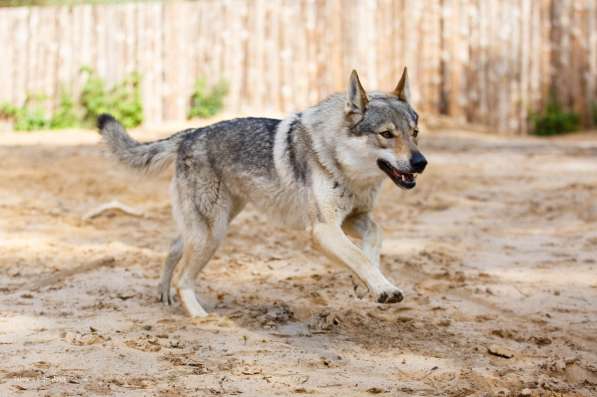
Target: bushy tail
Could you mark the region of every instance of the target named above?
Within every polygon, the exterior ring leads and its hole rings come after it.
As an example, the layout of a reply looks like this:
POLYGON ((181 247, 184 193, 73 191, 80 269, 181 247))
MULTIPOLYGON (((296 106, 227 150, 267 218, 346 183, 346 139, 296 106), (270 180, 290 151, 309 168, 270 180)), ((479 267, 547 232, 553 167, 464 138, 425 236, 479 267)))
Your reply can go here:
POLYGON ((97 126, 101 135, 111 150, 121 162, 135 169, 142 170, 149 173, 158 172, 173 162, 176 157, 178 145, 183 137, 192 130, 182 131, 168 138, 156 141, 144 143, 138 142, 129 136, 123 126, 112 116, 108 114, 101 114, 97 120, 97 126))

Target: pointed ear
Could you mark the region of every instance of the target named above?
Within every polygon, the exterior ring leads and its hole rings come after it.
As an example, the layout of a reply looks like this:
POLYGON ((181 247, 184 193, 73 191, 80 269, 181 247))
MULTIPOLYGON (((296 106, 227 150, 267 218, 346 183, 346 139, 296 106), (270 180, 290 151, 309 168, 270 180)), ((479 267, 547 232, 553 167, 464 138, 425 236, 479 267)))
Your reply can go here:
POLYGON ((393 94, 403 101, 409 103, 410 101, 410 90, 407 71, 407 67, 404 67, 403 73, 401 78, 393 92, 393 94))
POLYGON ((357 122, 365 111, 368 103, 367 95, 360 82, 357 72, 353 70, 350 77, 347 94, 345 109, 345 114, 352 117, 353 122, 357 122), (355 116, 357 116, 355 121, 355 116))

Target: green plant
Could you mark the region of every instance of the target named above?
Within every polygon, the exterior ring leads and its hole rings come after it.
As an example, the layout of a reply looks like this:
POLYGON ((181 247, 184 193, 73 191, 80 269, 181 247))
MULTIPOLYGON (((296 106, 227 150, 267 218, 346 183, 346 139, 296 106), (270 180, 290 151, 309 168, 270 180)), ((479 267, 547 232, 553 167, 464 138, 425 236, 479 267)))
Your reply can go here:
POLYGON ((577 113, 563 110, 559 103, 552 98, 542 113, 531 114, 531 120, 533 124, 532 134, 542 136, 556 135, 571 132, 577 130, 580 124, 580 118, 577 113))
POLYGON ((48 128, 49 124, 49 119, 46 114, 44 107, 44 104, 47 99, 44 95, 29 95, 21 107, 18 107, 8 103, 3 103, 0 107, 0 117, 13 120, 13 128, 17 131, 28 131, 48 128))
POLYGON ((108 100, 104 81, 98 76, 94 70, 88 67, 82 67, 81 72, 85 74, 87 78, 81 91, 80 102, 84 110, 83 120, 89 124, 92 124, 97 116, 108 111, 108 100))
POLYGON ((593 102, 592 105, 591 113, 592 123, 593 126, 597 126, 597 102, 593 102))
POLYGON ((122 122, 125 127, 129 128, 139 126, 143 121, 143 110, 140 85, 141 81, 140 75, 136 72, 132 73, 116 84, 112 88, 108 89, 104 81, 97 75, 93 69, 84 66, 81 71, 87 74, 87 79, 82 90, 80 102, 84 112, 84 121, 89 125, 93 125, 98 115, 102 113, 109 113, 122 122))
POLYGON ((133 72, 108 90, 105 83, 90 67, 82 67, 81 72, 86 74, 87 78, 85 82, 78 103, 64 88, 61 92, 59 103, 51 116, 46 114, 45 105, 48 98, 42 95, 30 95, 21 107, 8 103, 0 104, 0 118, 13 120, 13 128, 17 131, 24 131, 44 129, 56 129, 71 128, 85 124, 89 126, 94 126, 98 115, 102 113, 110 113, 119 120, 128 128, 140 125, 143 120, 143 110, 140 85, 141 79, 140 74, 133 72))
POLYGON ((193 93, 191 97, 190 109, 188 115, 188 119, 195 117, 203 118, 210 117, 218 113, 222 109, 224 102, 224 98, 228 93, 228 84, 222 80, 208 90, 206 81, 200 77, 196 82, 193 93))
POLYGON ((60 101, 57 108, 50 121, 50 128, 55 129, 73 128, 78 126, 80 123, 79 118, 76 111, 76 105, 74 100, 64 89, 61 94, 60 101))
POLYGON ((18 108, 13 105, 9 103, 5 102, 5 103, 0 104, 0 118, 6 119, 10 119, 14 118, 18 110, 18 108))

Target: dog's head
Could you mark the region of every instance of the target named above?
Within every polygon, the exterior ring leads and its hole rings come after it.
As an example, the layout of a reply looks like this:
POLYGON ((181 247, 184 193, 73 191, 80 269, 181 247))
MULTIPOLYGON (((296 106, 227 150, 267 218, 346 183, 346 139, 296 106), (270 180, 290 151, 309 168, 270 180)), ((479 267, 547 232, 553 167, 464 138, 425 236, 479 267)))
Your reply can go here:
POLYGON ((417 147, 418 135, 418 116, 410 104, 410 94, 408 77, 406 67, 396 87, 391 93, 373 92, 367 94, 360 82, 356 70, 351 73, 347 94, 345 109, 345 117, 350 138, 354 139, 358 144, 350 146, 360 151, 358 156, 361 170, 368 174, 384 172, 395 184, 404 189, 413 189, 416 184, 416 174, 422 173, 428 162, 417 147))

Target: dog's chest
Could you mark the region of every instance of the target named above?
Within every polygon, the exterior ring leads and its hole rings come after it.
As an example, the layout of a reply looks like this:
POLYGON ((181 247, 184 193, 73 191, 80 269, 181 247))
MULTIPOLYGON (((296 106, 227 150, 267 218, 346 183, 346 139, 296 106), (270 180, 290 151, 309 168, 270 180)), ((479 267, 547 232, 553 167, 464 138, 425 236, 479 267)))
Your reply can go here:
POLYGON ((358 189, 350 188, 339 184, 334 190, 336 210, 336 215, 341 219, 343 219, 352 213, 359 212, 368 212, 372 210, 376 199, 378 188, 376 187, 371 187, 367 189, 358 189))

